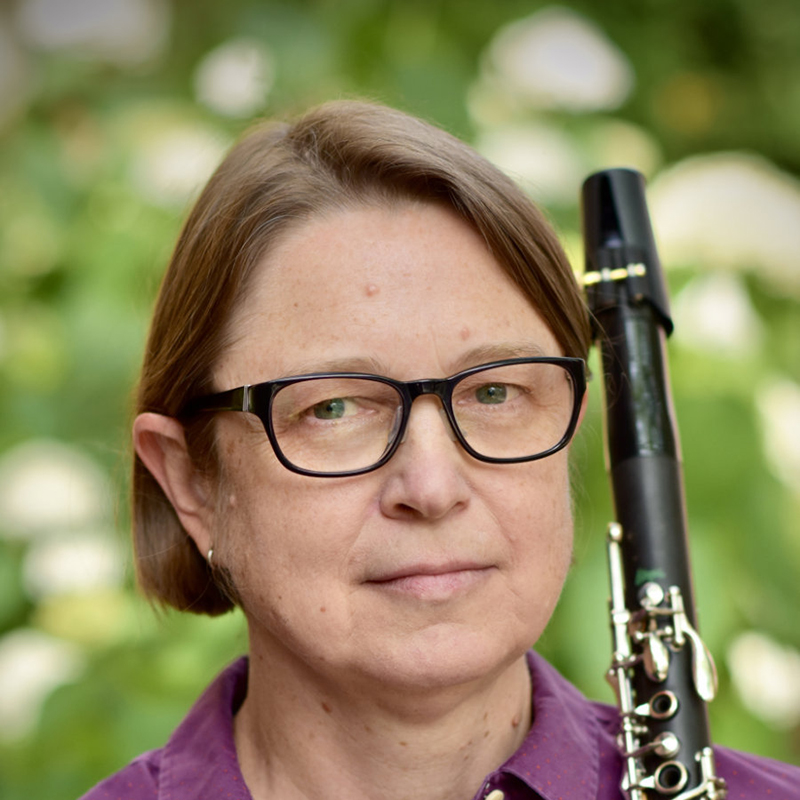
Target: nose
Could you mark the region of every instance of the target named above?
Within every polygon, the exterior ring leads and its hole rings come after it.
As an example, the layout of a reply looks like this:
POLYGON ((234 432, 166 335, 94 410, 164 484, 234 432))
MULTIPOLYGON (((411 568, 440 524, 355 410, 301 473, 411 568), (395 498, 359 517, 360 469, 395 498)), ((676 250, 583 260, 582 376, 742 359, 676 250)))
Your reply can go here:
POLYGON ((433 396, 418 398, 414 403, 402 441, 391 461, 384 467, 386 479, 381 491, 380 503, 381 511, 389 517, 434 520, 440 519, 467 505, 470 497, 470 488, 464 472, 465 462, 469 457, 459 445, 439 400, 433 396))
MULTIPOLYGON (((450 437, 453 442, 458 442, 458 439, 456 435, 451 422, 443 406, 438 409, 441 421, 450 437)), ((409 425, 404 432, 401 440, 401 444, 405 442, 408 435, 409 425)), ((399 413, 394 425, 399 425, 399 413)), ((396 427, 390 436, 390 439, 396 432, 396 427)))

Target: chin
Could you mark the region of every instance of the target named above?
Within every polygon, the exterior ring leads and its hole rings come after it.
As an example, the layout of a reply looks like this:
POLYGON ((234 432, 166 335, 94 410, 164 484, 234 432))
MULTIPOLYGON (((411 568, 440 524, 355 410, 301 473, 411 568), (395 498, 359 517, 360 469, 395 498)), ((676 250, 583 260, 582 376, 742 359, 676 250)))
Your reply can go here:
POLYGON ((399 642, 395 642, 383 647, 370 647, 370 662, 361 668, 386 689, 393 685, 398 691, 428 693, 434 690, 462 687, 467 684, 496 679, 500 674, 523 656, 532 643, 532 639, 522 636, 499 638, 496 629, 488 632, 466 630, 461 626, 444 622, 415 633, 399 642))

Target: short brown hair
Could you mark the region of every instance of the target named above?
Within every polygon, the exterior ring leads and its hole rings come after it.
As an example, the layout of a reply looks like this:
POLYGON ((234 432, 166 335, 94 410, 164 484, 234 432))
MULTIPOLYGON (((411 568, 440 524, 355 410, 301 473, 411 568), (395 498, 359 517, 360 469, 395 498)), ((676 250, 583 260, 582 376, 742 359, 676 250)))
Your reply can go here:
MULTIPOLYGON (((558 239, 538 209, 508 177, 459 140, 432 125, 398 111, 369 103, 342 101, 322 105, 292 123, 273 123, 256 127, 234 147, 205 187, 183 227, 159 294, 146 348, 137 397, 137 413, 150 411, 176 417, 189 399, 213 390, 210 376, 226 346, 226 324, 246 291, 255 268, 281 235, 305 221, 330 210, 405 200, 443 202, 481 234, 490 251, 547 322, 566 355, 586 357, 590 339, 588 319, 582 297, 558 239)), ((138 580, 144 592, 159 603, 198 613, 219 614, 231 609, 234 601, 186 534, 166 496, 138 456, 133 468, 132 509, 138 580)), ((213 421, 206 419, 187 426, 187 440, 194 459, 213 467, 213 421)))

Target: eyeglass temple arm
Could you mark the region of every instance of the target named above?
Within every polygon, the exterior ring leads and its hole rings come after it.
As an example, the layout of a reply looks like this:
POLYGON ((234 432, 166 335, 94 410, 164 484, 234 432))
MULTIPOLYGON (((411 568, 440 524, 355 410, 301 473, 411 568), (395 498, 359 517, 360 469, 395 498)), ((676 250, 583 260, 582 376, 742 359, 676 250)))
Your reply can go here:
POLYGON ((190 416, 203 411, 213 412, 224 411, 250 411, 250 386, 246 385, 234 389, 194 399, 188 403, 182 412, 182 416, 190 416))

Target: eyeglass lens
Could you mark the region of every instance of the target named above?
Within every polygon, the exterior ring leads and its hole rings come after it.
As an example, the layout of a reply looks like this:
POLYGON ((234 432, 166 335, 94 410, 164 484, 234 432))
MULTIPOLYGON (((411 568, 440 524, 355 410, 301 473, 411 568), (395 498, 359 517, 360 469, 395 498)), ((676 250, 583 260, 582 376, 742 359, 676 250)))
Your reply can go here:
MULTIPOLYGON (((289 384, 276 393, 272 406, 272 426, 276 441, 285 458, 297 467, 318 472, 341 472, 365 468, 377 463, 392 444, 401 426, 403 399, 397 388, 377 380, 331 376, 289 384)), ((574 391, 569 372, 557 364, 539 363, 523 363, 498 366, 467 375, 454 386, 452 396, 452 411, 463 438, 475 452, 487 458, 508 459, 529 457, 548 451, 559 443, 567 432, 573 411, 574 391)))

